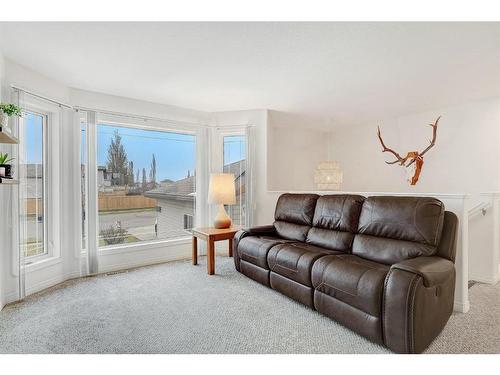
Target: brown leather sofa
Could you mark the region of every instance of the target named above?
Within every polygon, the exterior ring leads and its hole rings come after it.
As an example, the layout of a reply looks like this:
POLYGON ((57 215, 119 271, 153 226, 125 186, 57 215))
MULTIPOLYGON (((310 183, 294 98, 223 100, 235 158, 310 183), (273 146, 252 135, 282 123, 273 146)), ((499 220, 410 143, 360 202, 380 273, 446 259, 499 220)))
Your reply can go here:
POLYGON ((283 194, 277 202, 274 225, 245 229, 238 232, 233 242, 233 252, 236 269, 247 276, 288 296, 326 315, 371 340, 399 353, 420 353, 429 345, 445 326, 453 310, 455 275, 454 263, 456 247, 457 217, 444 209, 443 203, 437 199, 424 197, 404 197, 344 195, 283 194))

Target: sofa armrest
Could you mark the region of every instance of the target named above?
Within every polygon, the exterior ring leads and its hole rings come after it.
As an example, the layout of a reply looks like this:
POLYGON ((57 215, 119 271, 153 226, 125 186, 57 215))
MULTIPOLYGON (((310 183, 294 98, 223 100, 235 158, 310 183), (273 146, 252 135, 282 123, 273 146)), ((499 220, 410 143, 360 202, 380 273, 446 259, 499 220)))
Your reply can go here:
POLYGON ((403 261, 392 266, 389 271, 385 281, 384 288, 382 313, 383 317, 382 324, 384 344, 393 351, 400 353, 421 353, 434 340, 444 327, 453 312, 455 280, 455 267, 451 261, 437 256, 419 257, 403 261))
POLYGON ((239 244, 242 239, 246 237, 253 236, 259 236, 263 235, 270 236, 276 236, 276 231, 274 225, 267 225, 265 226, 260 226, 248 228, 244 228, 235 233, 233 240, 233 256, 236 270, 240 271, 240 258, 238 250, 239 244))
POLYGON ((433 256, 426 257, 422 256, 403 261, 392 266, 391 269, 397 269, 409 272, 421 276, 425 287, 432 287, 446 282, 454 271, 454 264, 450 261, 441 257, 433 256))
POLYGON ((274 225, 267 225, 263 226, 259 226, 248 228, 244 228, 241 230, 247 232, 247 235, 254 236, 262 235, 275 236, 277 233, 275 228, 274 225))

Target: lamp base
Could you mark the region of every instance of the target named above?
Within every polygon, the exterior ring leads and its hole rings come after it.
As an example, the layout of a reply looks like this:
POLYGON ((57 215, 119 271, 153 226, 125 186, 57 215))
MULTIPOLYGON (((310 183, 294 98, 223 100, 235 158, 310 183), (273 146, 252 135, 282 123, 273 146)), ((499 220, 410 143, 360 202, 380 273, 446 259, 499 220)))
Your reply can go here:
POLYGON ((231 225, 231 219, 228 215, 224 207, 224 205, 220 204, 218 208, 218 211, 216 216, 214 220, 214 227, 217 229, 222 229, 229 228, 231 225))

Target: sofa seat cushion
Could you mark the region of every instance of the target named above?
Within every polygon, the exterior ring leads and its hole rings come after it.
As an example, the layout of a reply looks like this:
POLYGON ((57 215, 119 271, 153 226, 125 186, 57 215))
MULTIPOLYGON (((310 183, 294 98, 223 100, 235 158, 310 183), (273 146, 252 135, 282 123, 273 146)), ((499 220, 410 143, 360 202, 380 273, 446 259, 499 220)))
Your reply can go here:
POLYGON ((382 299, 385 278, 389 270, 388 266, 360 258, 354 255, 342 254, 343 255, 325 256, 318 260, 314 265, 312 271, 312 284, 316 291, 323 293, 355 308, 363 311, 375 317, 381 317, 382 299))
POLYGON ((240 259, 252 264, 268 270, 267 257, 269 251, 273 246, 291 241, 277 237, 265 236, 248 236, 240 240, 238 247, 238 252, 240 259))
POLYGON ((285 243, 274 246, 269 251, 267 259, 270 270, 297 282, 307 286, 312 286, 311 281, 311 270, 314 262, 321 257, 332 254, 342 254, 339 252, 330 250, 305 243, 291 242, 293 243, 285 243))

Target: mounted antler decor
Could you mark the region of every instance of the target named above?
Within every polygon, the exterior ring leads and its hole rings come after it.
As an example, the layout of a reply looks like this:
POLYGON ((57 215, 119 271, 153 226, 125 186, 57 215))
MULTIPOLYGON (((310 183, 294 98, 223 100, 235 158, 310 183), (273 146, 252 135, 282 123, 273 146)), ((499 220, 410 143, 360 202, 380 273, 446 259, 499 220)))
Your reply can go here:
POLYGON ((424 162, 423 157, 435 144, 437 132, 438 123, 441 117, 440 115, 436 120, 434 124, 429 124, 433 128, 432 139, 429 145, 424 150, 420 152, 416 151, 409 151, 405 157, 400 156, 396 151, 387 147, 383 141, 379 126, 377 133, 379 140, 383 148, 382 152, 388 152, 393 154, 396 158, 396 160, 390 162, 386 161, 387 164, 398 164, 406 168, 408 173, 410 185, 415 185, 418 181, 422 168, 424 162))

